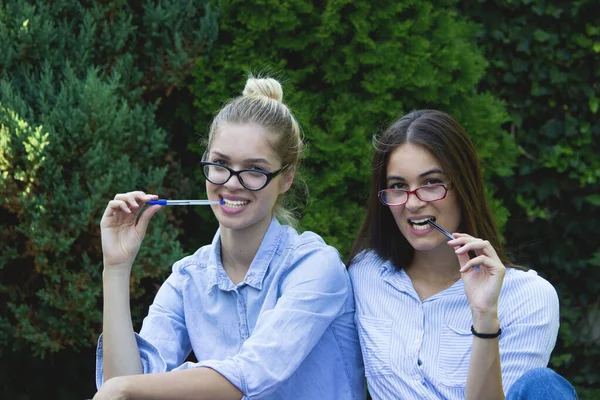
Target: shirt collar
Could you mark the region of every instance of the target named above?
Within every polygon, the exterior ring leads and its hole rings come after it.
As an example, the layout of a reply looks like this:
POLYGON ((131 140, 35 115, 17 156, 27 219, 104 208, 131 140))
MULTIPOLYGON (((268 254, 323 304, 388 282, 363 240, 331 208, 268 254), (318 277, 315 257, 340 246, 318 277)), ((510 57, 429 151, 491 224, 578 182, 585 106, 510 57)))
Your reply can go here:
MULTIPOLYGON (((284 227, 273 217, 256 254, 244 279, 238 286, 246 284, 258 290, 262 289, 263 282, 272 260, 280 247, 284 231, 284 227)), ((230 291, 235 289, 235 286, 225 271, 221 260, 220 229, 218 229, 212 241, 207 264, 208 278, 208 292, 216 285, 220 290, 230 291)))
POLYGON ((405 293, 414 298, 419 299, 418 295, 415 290, 410 279, 404 270, 396 268, 389 260, 382 265, 382 268, 381 272, 383 280, 399 291, 405 293))

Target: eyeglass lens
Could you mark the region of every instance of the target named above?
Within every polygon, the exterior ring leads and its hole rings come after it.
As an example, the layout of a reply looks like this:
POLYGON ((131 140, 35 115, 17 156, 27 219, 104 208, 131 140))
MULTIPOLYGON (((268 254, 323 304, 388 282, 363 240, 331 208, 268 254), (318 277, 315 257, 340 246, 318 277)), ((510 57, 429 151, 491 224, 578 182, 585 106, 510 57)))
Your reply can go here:
MULTIPOLYGON (((265 174, 248 170, 239 173, 238 177, 245 186, 251 189, 258 189, 263 187, 266 183, 268 178, 265 174)), ((215 165, 204 165, 204 172, 208 180, 215 184, 223 184, 231 177, 231 172, 226 168, 215 165)))
MULTIPOLYGON (((435 201, 440 199, 444 197, 446 193, 446 189, 442 186, 423 186, 425 187, 418 188, 415 193, 416 193, 417 197, 423 201, 435 201)), ((405 203, 408 199, 408 192, 403 190, 386 190, 382 192, 382 198, 385 203, 392 204, 400 204, 405 203)))

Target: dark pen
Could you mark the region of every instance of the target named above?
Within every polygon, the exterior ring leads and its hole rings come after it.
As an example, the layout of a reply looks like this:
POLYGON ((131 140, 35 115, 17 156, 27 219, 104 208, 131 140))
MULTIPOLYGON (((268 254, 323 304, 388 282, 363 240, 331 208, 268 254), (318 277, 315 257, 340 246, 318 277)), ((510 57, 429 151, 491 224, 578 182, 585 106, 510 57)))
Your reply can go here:
MULTIPOLYGON (((451 240, 455 239, 450 232, 449 232, 437 224, 431 219, 430 218, 427 222, 433 227, 444 235, 451 240)), ((476 253, 472 250, 468 250, 468 254, 471 260, 472 259, 476 257, 476 253)))

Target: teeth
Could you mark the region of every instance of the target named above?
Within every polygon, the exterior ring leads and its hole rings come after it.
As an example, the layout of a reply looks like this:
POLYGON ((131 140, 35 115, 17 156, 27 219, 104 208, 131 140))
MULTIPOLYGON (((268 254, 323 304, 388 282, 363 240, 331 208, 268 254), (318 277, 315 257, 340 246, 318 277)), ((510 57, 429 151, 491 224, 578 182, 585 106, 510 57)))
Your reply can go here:
POLYGON ((435 222, 435 218, 422 218, 424 219, 414 220, 409 220, 408 222, 414 227, 423 227, 423 229, 425 229, 429 227, 429 223, 428 225, 427 221, 432 220, 434 220, 435 222))
POLYGON ((225 206, 229 207, 230 208, 238 208, 246 205, 250 202, 248 201, 242 201, 223 199, 225 202, 225 206))
POLYGON ((412 225, 414 230, 425 230, 429 229, 429 225, 427 224, 423 224, 425 225, 412 225))
POLYGON ((425 223, 432 218, 423 218, 425 219, 414 220, 410 220, 411 223, 421 224, 425 223))

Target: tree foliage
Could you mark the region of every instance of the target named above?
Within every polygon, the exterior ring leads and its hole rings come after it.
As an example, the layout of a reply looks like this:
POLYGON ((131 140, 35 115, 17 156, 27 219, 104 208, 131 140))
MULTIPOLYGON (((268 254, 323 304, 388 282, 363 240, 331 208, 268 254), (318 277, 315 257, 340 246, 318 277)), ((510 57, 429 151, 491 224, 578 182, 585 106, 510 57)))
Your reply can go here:
MULTIPOLYGON (((305 0, 244 2, 240 0, 224 2, 221 8, 220 36, 212 51, 199 58, 194 74, 198 80, 194 87, 198 112, 198 131, 205 132, 211 116, 226 97, 241 92, 248 71, 285 71, 287 100, 302 124, 308 145, 303 176, 310 189, 310 201, 303 211, 302 227, 317 232, 344 254, 348 251, 362 218, 370 172, 371 138, 382 127, 414 108, 436 108, 452 113, 465 127, 477 145, 487 178, 510 174, 515 164, 516 149, 509 135, 500 128, 507 118, 500 102, 490 94, 476 90, 487 63, 475 44, 476 26, 462 19, 452 8, 454 1, 444 1, 442 7, 434 7, 432 2, 404 1, 357 2, 346 0, 317 3, 305 0)), ((506 221, 507 211, 496 201, 495 208, 500 222, 506 221)))
MULTIPOLYGON (((36 358, 93 346, 98 338, 101 319, 101 258, 99 223, 106 204, 116 193, 137 188, 162 194, 173 189, 177 183, 167 184, 168 174, 176 174, 177 166, 168 152, 169 136, 154 120, 160 100, 185 85, 194 61, 216 38, 216 16, 203 1, 189 2, 158 0, 148 2, 59 0, 50 2, 16 1, 0 2, 0 146, 0 303, 0 351, 9 360, 12 354, 29 354, 36 358)), ((132 275, 132 299, 156 291, 149 278, 163 279, 173 261, 183 255, 176 229, 153 228, 147 236, 132 275)), ((178 226, 171 213, 161 213, 153 225, 178 226)), ((149 305, 145 302, 135 303, 134 317, 138 322, 149 305)), ((3 387, 14 372, 7 370, 0 377, 3 387)), ((18 385, 3 395, 14 398, 22 386, 18 385)), ((52 397, 45 387, 44 396, 52 397)))
MULTIPOLYGON (((284 81, 285 99, 301 121, 308 145, 302 175, 310 190, 310 201, 300 205, 301 228, 317 232, 346 255, 364 215, 373 135, 404 113, 417 108, 437 108, 454 115, 470 134, 477 148, 496 215, 514 259, 537 270, 557 287, 561 301, 562 326, 551 365, 577 385, 582 399, 599 397, 600 375, 595 367, 600 360, 600 301, 597 296, 600 261, 600 250, 595 232, 600 203, 599 123, 600 23, 594 0, 557 1, 550 3, 540 0, 349 1, 267 0, 210 2, 220 7, 219 37, 215 45, 217 12, 208 8, 209 0, 95 1, 58 0, 50 2, 10 0, 0 2, 0 302, 0 385, 3 397, 17 398, 25 386, 17 377, 20 370, 47 380, 26 389, 32 397, 78 398, 89 396, 93 383, 93 351, 101 317, 101 256, 98 223, 107 201, 117 192, 140 188, 169 196, 195 196, 204 183, 195 164, 203 150, 197 142, 223 102, 241 92, 248 71, 278 74, 284 81), (90 380, 76 390, 83 370, 90 380), (65 370, 56 381, 46 370, 65 370)), ((158 213, 133 270, 134 323, 139 324, 153 294, 176 258, 208 241, 216 225, 208 208, 191 215, 179 210, 158 213)))
POLYGON ((479 39, 490 65, 481 86, 504 100, 511 118, 508 128, 515 139, 520 154, 515 174, 499 180, 500 193, 511 213, 506 232, 507 243, 518 257, 550 280, 558 290, 561 303, 561 327, 558 346, 554 351, 551 364, 579 387, 581 397, 593 399, 600 397, 600 312, 600 245, 598 241, 597 226, 600 216, 600 160, 596 154, 600 148, 599 88, 600 68, 600 18, 597 1, 589 0, 547 2, 539 0, 486 1, 463 2, 465 13, 481 24, 479 39))

